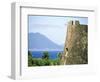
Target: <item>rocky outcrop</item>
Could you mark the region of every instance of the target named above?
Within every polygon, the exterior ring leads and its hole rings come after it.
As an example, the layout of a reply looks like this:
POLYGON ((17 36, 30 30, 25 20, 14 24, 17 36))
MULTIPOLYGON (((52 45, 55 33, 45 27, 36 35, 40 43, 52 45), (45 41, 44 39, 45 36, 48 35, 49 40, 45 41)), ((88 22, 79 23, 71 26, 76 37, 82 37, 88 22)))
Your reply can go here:
POLYGON ((88 47, 87 49, 88 45, 88 26, 86 25, 82 25, 78 22, 80 21, 70 21, 68 24, 67 29, 67 33, 65 43, 64 51, 62 55, 62 59, 61 60, 62 64, 87 64, 88 62, 88 47))

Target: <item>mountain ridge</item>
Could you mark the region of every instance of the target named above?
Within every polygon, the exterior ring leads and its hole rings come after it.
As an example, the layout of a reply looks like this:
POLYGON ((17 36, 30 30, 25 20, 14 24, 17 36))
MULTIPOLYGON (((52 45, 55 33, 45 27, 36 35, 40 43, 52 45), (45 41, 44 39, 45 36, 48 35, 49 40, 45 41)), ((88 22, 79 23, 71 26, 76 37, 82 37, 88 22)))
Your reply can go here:
POLYGON ((59 50, 62 50, 63 48, 63 46, 61 46, 55 43, 47 37, 44 35, 37 32, 38 33, 29 33, 28 36, 28 48, 31 49, 41 49, 46 50, 44 49, 49 50, 54 50, 52 49, 57 50, 55 49, 59 50))

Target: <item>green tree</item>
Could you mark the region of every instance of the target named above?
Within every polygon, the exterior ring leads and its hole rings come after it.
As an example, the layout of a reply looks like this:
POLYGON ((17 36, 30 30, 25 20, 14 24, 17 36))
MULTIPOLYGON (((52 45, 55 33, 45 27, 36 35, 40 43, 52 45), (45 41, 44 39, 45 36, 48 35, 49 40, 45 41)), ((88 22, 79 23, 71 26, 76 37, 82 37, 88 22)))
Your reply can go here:
POLYGON ((28 66, 32 66, 33 64, 32 55, 30 51, 28 51, 28 66))
POLYGON ((32 55, 30 51, 28 51, 28 56, 31 56, 32 58, 32 55))
POLYGON ((48 51, 44 51, 43 54, 42 59, 49 59, 49 55, 48 51))
POLYGON ((61 60, 61 57, 62 53, 60 51, 57 55, 59 60, 60 58, 61 60))

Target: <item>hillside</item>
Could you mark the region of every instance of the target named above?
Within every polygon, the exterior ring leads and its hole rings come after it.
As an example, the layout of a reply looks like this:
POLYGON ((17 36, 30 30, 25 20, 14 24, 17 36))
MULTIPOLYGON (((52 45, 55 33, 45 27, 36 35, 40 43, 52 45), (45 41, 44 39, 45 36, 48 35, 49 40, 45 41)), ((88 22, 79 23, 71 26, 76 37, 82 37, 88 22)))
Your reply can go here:
POLYGON ((48 38, 42 34, 38 33, 29 33, 28 36, 28 45, 29 49, 35 49, 39 50, 37 49, 46 50, 44 49, 52 50, 50 49, 58 50, 62 50, 63 48, 63 47, 55 43, 48 38))

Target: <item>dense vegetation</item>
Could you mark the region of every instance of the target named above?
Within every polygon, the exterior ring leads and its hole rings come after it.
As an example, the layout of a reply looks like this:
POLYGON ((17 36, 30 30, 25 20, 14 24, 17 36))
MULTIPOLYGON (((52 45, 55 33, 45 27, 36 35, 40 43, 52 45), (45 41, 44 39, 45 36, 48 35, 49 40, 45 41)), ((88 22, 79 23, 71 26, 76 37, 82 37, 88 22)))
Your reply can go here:
POLYGON ((28 51, 28 66, 45 66, 56 65, 60 65, 60 57, 61 53, 58 53, 58 58, 56 59, 50 59, 50 54, 46 51, 43 52, 43 54, 42 58, 36 58, 32 57, 32 55, 30 51, 28 51))

